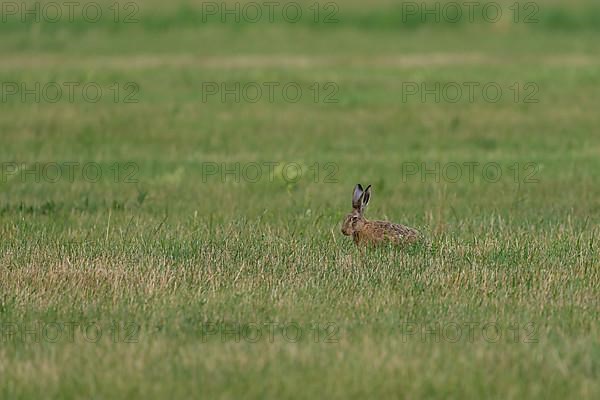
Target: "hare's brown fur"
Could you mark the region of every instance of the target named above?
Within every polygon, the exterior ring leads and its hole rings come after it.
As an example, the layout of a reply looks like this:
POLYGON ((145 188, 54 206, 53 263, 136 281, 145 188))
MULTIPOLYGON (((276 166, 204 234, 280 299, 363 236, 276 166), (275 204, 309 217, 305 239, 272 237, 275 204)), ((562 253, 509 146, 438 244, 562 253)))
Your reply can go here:
POLYGON ((355 243, 375 244, 387 241, 397 244, 412 243, 417 241, 419 237, 419 233, 415 229, 398 224, 385 221, 365 221, 364 228, 361 230, 353 233, 353 238, 355 243))
POLYGON ((362 187, 359 183, 355 188, 352 201, 353 209, 351 213, 347 215, 342 226, 342 233, 348 236, 352 236, 355 244, 360 244, 375 245, 387 242, 398 244, 414 243, 420 239, 420 235, 418 231, 409 227, 387 221, 369 221, 364 216, 365 209, 370 199, 370 185, 363 191, 362 187))

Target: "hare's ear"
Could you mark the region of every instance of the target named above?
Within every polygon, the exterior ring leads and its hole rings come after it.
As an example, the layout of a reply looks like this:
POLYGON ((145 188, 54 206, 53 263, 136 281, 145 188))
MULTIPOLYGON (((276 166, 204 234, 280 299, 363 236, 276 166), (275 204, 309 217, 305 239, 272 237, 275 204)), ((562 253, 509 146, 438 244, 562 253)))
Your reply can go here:
POLYGON ((362 208, 366 208, 369 202, 371 195, 371 185, 369 185, 364 192, 362 196, 362 208))
POLYGON ((363 194, 363 189, 361 185, 362 184, 357 184, 354 189, 352 200, 352 207, 356 209, 360 209, 362 204, 362 200, 361 198, 363 194))

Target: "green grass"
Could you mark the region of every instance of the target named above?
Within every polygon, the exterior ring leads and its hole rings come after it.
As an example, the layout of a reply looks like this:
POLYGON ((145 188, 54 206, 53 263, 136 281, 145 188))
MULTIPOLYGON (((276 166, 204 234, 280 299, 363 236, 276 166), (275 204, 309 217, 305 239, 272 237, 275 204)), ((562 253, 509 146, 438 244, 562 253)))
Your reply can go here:
POLYGON ((98 103, 60 101, 55 104, 11 99, 0 104, 0 163, 35 167, 49 163, 92 162, 100 166, 104 178, 92 183, 76 173, 73 181, 37 182, 1 171, 0 184, 0 398, 384 398, 597 398, 600 394, 600 261, 599 256, 600 180, 598 10, 593 2, 540 2, 540 24, 396 24, 398 3, 382 0, 367 7, 358 0, 340 4, 339 23, 324 27, 305 20, 298 24, 199 24, 195 4, 150 1, 141 5, 140 23, 118 27, 106 20, 96 24, 0 24, 0 82, 96 82, 104 88, 134 82, 139 85, 138 104, 113 103, 107 95, 98 103), (356 249, 340 231, 341 220, 350 209, 350 193, 357 182, 375 186, 367 217, 405 223, 425 233, 426 243, 408 248, 356 249), (210 82, 297 82, 307 94, 314 83, 336 82, 338 103, 315 103, 306 95, 298 102, 221 103, 216 97, 203 103, 202 84, 210 82), (430 86, 455 82, 496 82, 506 91, 499 103, 402 100, 402 87, 407 81, 430 86), (282 178, 280 171, 255 183, 202 175, 207 163, 253 163, 298 163, 306 173, 295 183, 282 178), (472 182, 465 176, 457 182, 402 175, 407 163, 426 164, 498 163, 504 173, 495 184, 483 178, 479 168, 472 182), (98 326, 103 337, 92 341, 77 328, 72 341, 64 334, 55 342, 43 336, 56 325, 98 326), (536 83, 538 103, 513 102, 509 86, 536 83), (114 164, 136 163, 135 183, 114 180, 114 164), (252 333, 258 325, 263 335, 257 342, 232 337, 227 328, 252 333), (526 163, 536 164, 536 183, 526 183, 526 163), (297 341, 286 336, 291 325, 303 332, 297 341), (322 167, 317 182, 308 170, 317 162, 322 167), (325 179, 327 162, 335 165, 331 183, 325 179), (511 167, 517 162, 520 174, 516 182, 511 167), (497 326, 498 339, 485 327, 497 326), (449 335, 461 326, 461 338, 449 335))

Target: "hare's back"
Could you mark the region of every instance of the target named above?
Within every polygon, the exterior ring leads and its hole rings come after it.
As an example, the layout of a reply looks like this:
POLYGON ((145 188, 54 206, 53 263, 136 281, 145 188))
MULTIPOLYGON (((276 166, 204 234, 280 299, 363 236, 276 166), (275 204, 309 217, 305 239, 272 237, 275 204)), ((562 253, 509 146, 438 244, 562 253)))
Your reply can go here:
POLYGON ((420 236, 419 232, 413 228, 403 225, 386 221, 375 221, 375 223, 378 227, 378 230, 385 231, 387 236, 391 236, 391 238, 401 241, 416 241, 420 236))

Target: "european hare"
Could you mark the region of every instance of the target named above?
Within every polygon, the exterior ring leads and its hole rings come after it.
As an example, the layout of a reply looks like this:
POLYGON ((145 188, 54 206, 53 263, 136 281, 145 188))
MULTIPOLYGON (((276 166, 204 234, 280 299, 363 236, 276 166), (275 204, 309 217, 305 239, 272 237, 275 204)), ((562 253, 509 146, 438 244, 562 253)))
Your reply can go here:
POLYGON ((352 201, 353 211, 345 217, 342 227, 342 233, 347 236, 352 236, 355 244, 364 244, 375 245, 387 242, 398 244, 414 243, 420 239, 420 235, 418 231, 412 228, 386 221, 370 221, 364 218, 364 212, 369 202, 371 195, 371 184, 364 191, 361 185, 357 184, 354 190, 352 201))

